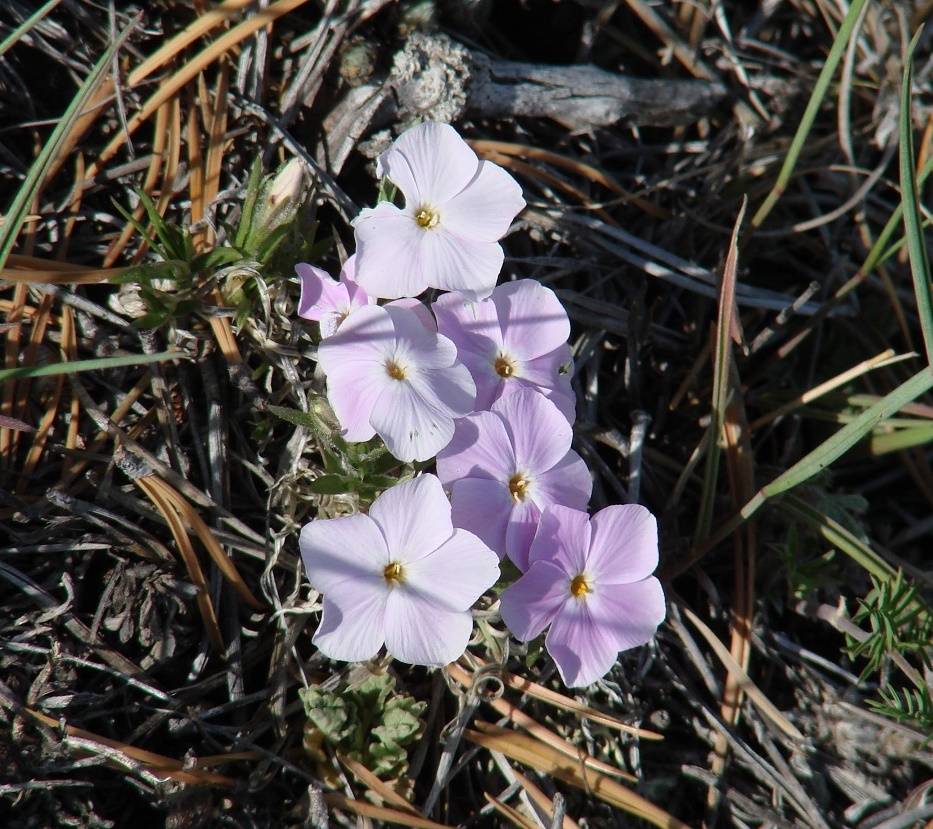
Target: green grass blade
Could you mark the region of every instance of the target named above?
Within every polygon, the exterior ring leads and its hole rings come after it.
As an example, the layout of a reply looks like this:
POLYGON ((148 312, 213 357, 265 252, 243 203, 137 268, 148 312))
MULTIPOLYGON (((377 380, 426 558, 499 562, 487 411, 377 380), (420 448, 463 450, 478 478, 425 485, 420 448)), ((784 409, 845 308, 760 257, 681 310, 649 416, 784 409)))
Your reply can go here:
POLYGON ((789 148, 783 164, 773 188, 750 222, 753 230, 760 227, 776 202, 784 193, 823 101, 831 81, 862 11, 868 0, 854 0, 849 9, 838 31, 832 47, 821 71, 803 116, 789 148))
POLYGON ((903 407, 933 387, 933 370, 925 368, 866 410, 854 420, 763 488, 736 513, 716 530, 707 541, 700 544, 694 552, 694 558, 698 558, 706 551, 727 537, 753 515, 772 497, 788 491, 826 469, 837 459, 871 433, 874 428, 891 417, 903 407))
POLYGON ((0 370, 0 382, 11 379, 42 377, 96 370, 102 370, 186 358, 182 351, 166 351, 151 354, 131 355, 83 360, 60 363, 55 363, 38 366, 24 366, 0 370))
POLYGON ((831 437, 762 489, 764 496, 769 498, 791 489, 824 470, 861 440, 869 435, 875 427, 892 416, 904 406, 933 387, 933 372, 928 366, 870 407, 831 437))
POLYGON ((114 54, 124 41, 135 24, 134 20, 115 40, 105 52, 82 84, 74 98, 52 132, 48 140, 29 170, 23 183, 4 217, 4 221, 0 227, 0 269, 4 266, 9 255, 14 247, 28 209, 61 145, 67 138, 76 121, 83 115, 85 108, 112 65, 114 54))
POLYGON ((896 577, 897 571, 884 558, 840 524, 822 513, 804 500, 796 496, 789 496, 781 502, 781 509, 802 523, 817 531, 824 539, 853 560, 885 584, 896 577))
POLYGON ((899 159, 901 191, 905 232, 918 313, 926 351, 927 363, 933 366, 933 306, 930 287, 930 265, 924 241, 918 202, 917 186, 915 172, 915 159, 911 118, 911 88, 913 55, 922 29, 913 36, 906 53, 901 96, 899 159))
POLYGON ((62 1, 60 0, 50 0, 9 34, 0 44, 0 58, 38 23, 45 16, 56 6, 62 1))
POLYGON ((738 237, 748 201, 744 199, 734 226, 720 286, 715 346, 713 357, 714 369, 710 423, 706 439, 706 462, 698 512, 698 520, 693 543, 698 544, 708 537, 711 529, 721 451, 720 436, 728 402, 732 350, 730 341, 737 326, 735 295, 738 261, 738 237))

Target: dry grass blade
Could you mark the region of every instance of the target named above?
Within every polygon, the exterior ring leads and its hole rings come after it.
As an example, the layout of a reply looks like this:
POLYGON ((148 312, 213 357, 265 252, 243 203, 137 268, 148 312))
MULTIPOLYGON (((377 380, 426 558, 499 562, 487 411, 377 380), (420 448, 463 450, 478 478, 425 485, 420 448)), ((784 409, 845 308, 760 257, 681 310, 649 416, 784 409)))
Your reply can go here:
POLYGON ((186 501, 184 497, 163 480, 153 477, 150 481, 160 492, 163 498, 174 506, 179 514, 202 542, 213 560, 241 600, 254 610, 261 611, 266 610, 266 605, 255 597, 240 575, 233 563, 223 550, 213 533, 190 504, 186 501))
POLYGON ((416 829, 452 829, 450 827, 413 814, 378 806, 349 798, 343 795, 332 793, 328 793, 323 796, 325 801, 333 807, 350 811, 362 816, 395 824, 412 827, 416 829))
POLYGON ((501 814, 521 829, 540 829, 539 825, 523 815, 512 807, 504 803, 487 792, 484 792, 484 796, 489 804, 490 804, 501 814))
POLYGON ((564 755, 532 738, 509 729, 499 728, 483 723, 475 723, 481 731, 465 730, 465 738, 490 750, 498 751, 509 758, 589 792, 605 802, 617 807, 662 829, 690 829, 686 825, 659 807, 604 775, 587 769, 564 755))
MULTIPOLYGON (((589 719, 604 726, 647 740, 664 740, 663 736, 654 732, 629 725, 607 714, 522 677, 503 671, 502 679, 509 687, 540 700, 589 719)), ((471 658, 481 667, 486 667, 487 663, 474 656, 471 658)))
MULTIPOLYGON (((554 804, 531 780, 514 768, 512 771, 516 778, 530 798, 537 806, 545 811, 549 818, 553 819, 554 813, 554 804)), ((579 829, 577 822, 564 813, 561 825, 563 829, 579 829)))
POLYGON ((88 178, 93 178, 135 132, 146 121, 167 101, 175 95, 208 66, 246 39, 284 15, 305 4, 309 0, 280 0, 268 7, 258 11, 212 43, 189 61, 173 75, 160 84, 159 90, 144 103, 142 108, 129 119, 125 130, 121 130, 103 150, 94 165, 89 169, 88 178))
MULTIPOLYGON (((237 782, 232 778, 214 773, 185 768, 185 764, 181 761, 161 755, 66 724, 64 724, 65 732, 69 735, 91 743, 95 743, 118 751, 130 758, 141 763, 150 771, 158 777, 196 785, 211 785, 234 786, 237 782)), ((55 728, 60 727, 60 721, 52 718, 38 711, 26 708, 27 713, 47 726, 55 728)))
POLYGON ((153 476, 136 478, 135 482, 149 498, 163 516, 168 524, 192 582, 198 589, 197 602, 209 640, 217 653, 222 655, 225 651, 224 641, 219 626, 215 610, 211 601, 209 589, 190 539, 174 506, 166 497, 153 476))
POLYGON ((151 74, 169 63, 187 47, 198 39, 223 23, 247 6, 255 2, 255 0, 226 0, 213 9, 199 16, 181 32, 165 43, 140 65, 130 72, 127 79, 129 86, 134 87, 151 74))
POLYGON ((70 270, 53 269, 41 270, 26 270, 7 267, 0 269, 0 279, 12 282, 19 282, 31 284, 79 285, 96 284, 125 272, 127 268, 78 269, 70 270))
POLYGON ((765 717, 787 736, 802 743, 805 739, 804 735, 787 719, 749 677, 732 656, 729 651, 704 622, 684 604, 679 603, 680 609, 694 625, 738 684, 765 717))
MULTIPOLYGON (((509 718, 518 726, 529 732, 534 737, 564 754, 571 759, 584 764, 589 768, 611 776, 623 778, 635 783, 638 779, 616 767, 598 760, 559 736, 514 705, 502 698, 483 698, 492 708, 504 716, 509 718)), ((457 665, 449 665, 447 671, 454 678, 469 688, 471 677, 457 665)))
MULTIPOLYGON (((49 433, 58 412, 65 380, 64 374, 56 379, 51 398, 47 400, 38 429, 34 435, 16 487, 16 494, 23 494, 42 456, 49 433)), ((65 307, 62 313, 61 337, 62 343, 61 351, 64 361, 71 359, 75 337, 73 316, 70 309, 65 307)), ((42 332, 35 341, 36 349, 41 341, 50 315, 52 297, 46 294, 40 302, 38 317, 33 329, 34 335, 38 330, 42 332)), ((29 388, 28 383, 22 382, 19 391, 22 398, 22 407, 18 414, 25 417, 25 408, 29 388)), ((33 354, 29 354, 26 359, 33 359, 33 354)), ((35 351, 30 347, 29 352, 35 351)))
POLYGON ((388 804, 408 813, 417 814, 416 809, 400 795, 359 762, 343 756, 338 753, 337 757, 340 763, 371 791, 388 804))
POLYGON ((763 415, 750 424, 749 428, 753 432, 783 416, 791 413, 800 407, 804 406, 870 372, 882 368, 890 366, 902 361, 911 359, 917 355, 912 354, 896 355, 893 349, 887 349, 878 355, 863 361, 857 365, 824 382, 817 385, 782 405, 763 415))

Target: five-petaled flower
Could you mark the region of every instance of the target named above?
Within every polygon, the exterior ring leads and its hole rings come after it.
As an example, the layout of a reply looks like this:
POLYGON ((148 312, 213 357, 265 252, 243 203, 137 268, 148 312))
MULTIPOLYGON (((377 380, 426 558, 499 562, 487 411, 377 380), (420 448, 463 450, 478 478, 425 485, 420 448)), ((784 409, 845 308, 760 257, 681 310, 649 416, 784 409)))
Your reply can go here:
POLYGON ((302 318, 319 322, 322 338, 331 336, 347 316, 358 309, 375 303, 375 299, 370 297, 355 282, 355 255, 349 257, 341 269, 339 282, 335 280, 321 269, 306 263, 296 263, 295 270, 301 281, 301 290, 297 314, 302 318))
POLYGON ((433 303, 439 331, 456 343, 460 358, 469 369, 477 386, 477 410, 488 410, 497 399, 523 388, 535 388, 555 403, 571 424, 575 417, 575 396, 571 387, 572 357, 567 341, 570 334, 570 323, 566 312, 553 291, 532 280, 525 279, 499 285, 486 300, 474 301, 458 293, 447 293, 433 303))
POLYGON ((503 168, 479 158, 452 126, 428 121, 405 132, 379 159, 378 169, 398 187, 406 200, 403 209, 385 200, 372 209, 364 209, 354 222, 358 261, 357 281, 371 295, 383 298, 415 297, 429 287, 460 291, 471 297, 487 296, 495 285, 505 256, 498 242, 525 204, 518 184, 503 168))
POLYGON ((393 456, 403 461, 428 460, 449 442, 454 432, 454 419, 474 411, 475 386, 468 370, 458 361, 456 345, 425 325, 421 315, 410 308, 397 305, 379 306, 373 305, 358 309, 345 319, 337 332, 323 340, 318 349, 318 361, 327 378, 327 397, 342 427, 344 437, 350 441, 367 441, 378 432, 393 456))
POLYGON ((347 661, 360 661, 374 657, 385 644, 392 655, 407 663, 442 666, 458 658, 466 648, 472 631, 471 605, 499 578, 498 557, 471 533, 452 527, 449 503, 437 478, 429 474, 389 488, 374 501, 368 513, 311 522, 301 529, 300 551, 312 586, 324 595, 322 620, 312 640, 327 657, 347 661))
POLYGON ((477 412, 456 421, 454 438, 437 456, 438 477, 451 492, 454 524, 476 534, 500 555, 506 555, 524 572, 528 567, 528 554, 542 510, 550 503, 585 510, 591 494, 592 481, 585 463, 571 448, 572 428, 556 406, 535 390, 526 388, 495 402, 489 412, 477 412))
POLYGON ((534 639, 550 624, 545 644, 567 686, 585 686, 604 676, 616 661, 618 652, 647 643, 667 614, 660 581, 651 575, 658 564, 658 543, 656 519, 647 509, 638 505, 609 506, 589 518, 585 513, 557 505, 545 508, 529 555, 530 567, 522 577, 501 594, 501 616, 508 628, 520 641, 534 639))

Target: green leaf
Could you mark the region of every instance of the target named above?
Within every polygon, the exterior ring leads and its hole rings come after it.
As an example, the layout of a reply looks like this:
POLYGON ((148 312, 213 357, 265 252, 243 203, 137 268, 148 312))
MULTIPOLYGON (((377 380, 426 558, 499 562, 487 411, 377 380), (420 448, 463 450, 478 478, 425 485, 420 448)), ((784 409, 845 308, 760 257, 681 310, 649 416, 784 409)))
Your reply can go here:
POLYGON ((44 17, 62 0, 49 0, 37 11, 28 18, 0 43, 0 57, 4 54, 13 46, 18 42, 44 17))
POLYGON ((242 260, 243 256, 238 250, 230 247, 219 247, 195 256, 190 265, 192 272, 197 272, 205 270, 211 270, 228 265, 237 261, 242 260))
POLYGON ((868 0, 854 0, 849 7, 822 68, 800 123, 792 141, 773 188, 751 221, 751 226, 754 230, 761 226, 770 211, 786 189, 803 149, 847 44, 854 33, 866 6, 868 0))
POLYGON ((0 382, 11 379, 44 377, 88 371, 102 370, 179 359, 188 359, 182 351, 167 351, 150 354, 129 355, 49 364, 38 366, 26 366, 0 370, 0 382))
POLYGON ((323 475, 311 481, 308 486, 308 490, 317 494, 334 495, 353 492, 355 488, 355 483, 346 477, 339 475, 323 475))
POLYGON ((930 265, 923 233, 918 201, 913 138, 911 96, 912 60, 922 29, 916 32, 907 49, 902 85, 900 121, 899 164, 904 224, 918 313, 926 351, 927 363, 933 366, 933 304, 930 287, 930 265))

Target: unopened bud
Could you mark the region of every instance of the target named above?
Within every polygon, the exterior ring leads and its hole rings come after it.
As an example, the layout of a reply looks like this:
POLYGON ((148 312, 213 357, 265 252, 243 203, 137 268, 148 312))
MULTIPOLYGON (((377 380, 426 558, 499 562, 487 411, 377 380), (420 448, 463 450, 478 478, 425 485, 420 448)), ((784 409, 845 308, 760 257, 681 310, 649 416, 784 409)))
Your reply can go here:
POLYGON ((271 230, 281 225, 292 217, 301 203, 306 185, 305 169, 302 161, 294 157, 279 171, 267 186, 260 211, 259 225, 267 230, 271 230))

